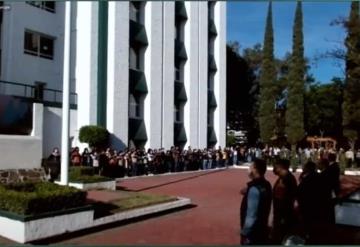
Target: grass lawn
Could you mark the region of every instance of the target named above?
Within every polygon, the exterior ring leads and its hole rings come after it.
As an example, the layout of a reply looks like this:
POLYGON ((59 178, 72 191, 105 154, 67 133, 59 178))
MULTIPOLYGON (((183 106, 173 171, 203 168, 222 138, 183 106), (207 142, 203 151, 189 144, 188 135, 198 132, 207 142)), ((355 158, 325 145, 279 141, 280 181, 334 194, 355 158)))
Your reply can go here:
POLYGON ((128 197, 119 199, 111 202, 112 204, 117 206, 116 212, 119 212, 138 208, 164 203, 173 201, 177 200, 177 198, 164 195, 155 195, 139 193, 134 193, 133 195, 128 197))
POLYGON ((112 194, 117 193, 117 198, 106 202, 100 201, 93 202, 95 206, 95 218, 100 218, 109 215, 134 209, 141 208, 158 204, 175 201, 178 198, 165 195, 160 195, 148 194, 136 192, 120 191, 112 192, 112 194))

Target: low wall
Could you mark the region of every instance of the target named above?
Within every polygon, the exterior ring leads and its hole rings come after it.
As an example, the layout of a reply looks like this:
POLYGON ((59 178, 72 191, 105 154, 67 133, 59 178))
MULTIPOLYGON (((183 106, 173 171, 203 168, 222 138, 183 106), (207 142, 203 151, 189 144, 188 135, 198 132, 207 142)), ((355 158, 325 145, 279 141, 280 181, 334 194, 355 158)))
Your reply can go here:
POLYGON ((46 180, 46 175, 44 170, 42 169, 10 169, 8 170, 0 170, 0 183, 4 184, 20 182, 31 181, 42 181, 46 180))
POLYGON ((0 135, 0 170, 7 169, 25 169, 40 168, 41 164, 42 152, 42 141, 41 137, 29 136, 20 136, 4 135, 0 135))

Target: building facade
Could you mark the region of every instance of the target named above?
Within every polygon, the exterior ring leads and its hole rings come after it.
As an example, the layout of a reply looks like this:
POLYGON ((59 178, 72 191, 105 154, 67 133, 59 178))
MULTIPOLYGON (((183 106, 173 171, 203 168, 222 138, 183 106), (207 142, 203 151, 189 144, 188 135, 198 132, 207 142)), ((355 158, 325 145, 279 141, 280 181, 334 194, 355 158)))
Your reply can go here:
POLYGON ((119 148, 138 146, 148 148, 168 148, 176 146, 199 148, 225 146, 226 122, 226 2, 205 2, 185 1, 169 2, 150 1, 146 2, 78 2, 76 23, 77 37, 76 56, 78 65, 81 59, 83 64, 76 69, 76 75, 78 99, 78 126, 93 124, 102 125, 112 133, 112 144, 119 148))
MULTIPOLYGON (((85 125, 99 125, 107 128, 111 134, 111 143, 114 148, 122 149, 126 147, 165 148, 176 146, 199 148, 225 146, 226 124, 226 2, 220 1, 205 2, 189 1, 164 2, 156 1, 133 2, 117 1, 80 1, 72 3, 71 50, 71 108, 70 129, 72 140, 72 145, 83 146, 78 140, 78 130, 85 125)), ((65 2, 36 1, 18 2, 0 1, 1 6, 10 6, 10 10, 0 10, 0 94, 32 99, 44 105, 43 122, 43 155, 47 156, 53 147, 60 147, 61 123, 61 108, 63 72, 63 58, 65 23, 65 2)))

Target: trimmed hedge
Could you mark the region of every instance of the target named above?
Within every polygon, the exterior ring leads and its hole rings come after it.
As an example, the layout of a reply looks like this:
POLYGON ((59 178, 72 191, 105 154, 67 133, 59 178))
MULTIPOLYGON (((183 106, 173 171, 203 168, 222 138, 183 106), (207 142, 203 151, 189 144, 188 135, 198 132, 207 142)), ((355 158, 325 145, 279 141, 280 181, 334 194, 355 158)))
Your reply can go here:
POLYGON ((92 167, 87 167, 81 166, 79 167, 71 167, 69 173, 69 180, 70 182, 89 183, 95 183, 99 182, 112 181, 113 179, 97 175, 95 175, 95 169, 92 167))
POLYGON ((63 210, 84 206, 86 204, 87 192, 70 187, 62 186, 48 182, 26 182, 24 183, 20 183, 4 185, 0 185, 0 210, 7 211, 21 215, 36 215, 44 213, 63 210))
POLYGON ((97 147, 106 146, 109 140, 109 133, 105 128, 98 126, 92 125, 88 125, 90 126, 84 126, 80 128, 79 134, 79 138, 80 142, 84 143, 88 143, 90 147, 97 147))

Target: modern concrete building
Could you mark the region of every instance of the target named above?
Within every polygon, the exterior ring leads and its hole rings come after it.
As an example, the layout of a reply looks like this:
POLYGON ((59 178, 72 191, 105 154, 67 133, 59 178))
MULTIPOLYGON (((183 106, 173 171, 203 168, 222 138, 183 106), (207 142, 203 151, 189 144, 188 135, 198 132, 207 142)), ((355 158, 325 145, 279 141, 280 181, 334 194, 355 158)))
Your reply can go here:
POLYGON ((113 135, 112 141, 115 146, 121 148, 127 146, 144 146, 148 148, 169 148, 174 145, 201 148, 209 146, 225 146, 226 122, 225 115, 226 97, 226 2, 206 2, 186 1, 169 2, 150 1, 146 2, 78 2, 76 23, 77 37, 76 55, 78 64, 82 61, 76 69, 76 75, 78 98, 78 127, 90 124, 104 125, 113 135))
MULTIPOLYGON (((113 147, 121 149, 125 147, 168 148, 175 145, 197 148, 225 146, 226 124, 226 1, 199 2, 195 1, 149 1, 139 2, 111 1, 107 2, 87 1, 72 2, 71 81, 71 104, 70 131, 73 145, 83 146, 78 140, 78 130, 85 125, 100 125, 106 127, 110 132, 113 147)), ((0 4, 11 8, 6 10, 0 8, 0 95, 13 96, 44 107, 40 111, 35 107, 32 124, 37 126, 36 119, 42 119, 42 155, 47 156, 55 146, 60 147, 61 123, 61 109, 63 70, 65 19, 65 2, 36 1, 20 2, 2 1, 0 4), (35 112, 43 116, 34 116, 35 112)), ((0 146, 3 138, 5 133, 0 133, 0 146)))

